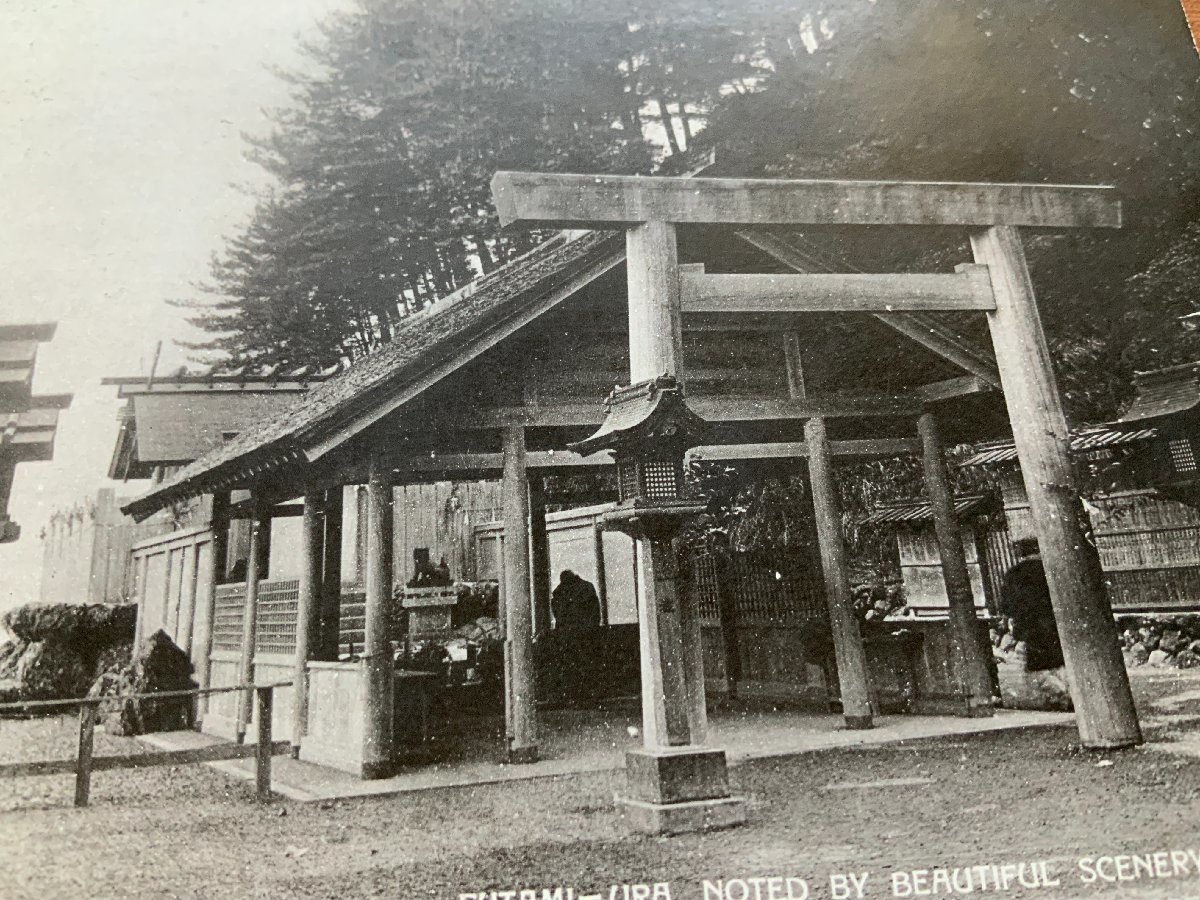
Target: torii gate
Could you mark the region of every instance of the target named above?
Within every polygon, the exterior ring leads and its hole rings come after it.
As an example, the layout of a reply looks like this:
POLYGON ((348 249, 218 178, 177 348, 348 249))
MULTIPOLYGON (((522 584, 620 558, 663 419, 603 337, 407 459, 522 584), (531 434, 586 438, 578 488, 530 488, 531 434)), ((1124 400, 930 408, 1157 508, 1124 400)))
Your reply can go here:
MULTIPOLYGON (((626 230, 631 384, 665 374, 687 378, 682 368, 681 322, 683 313, 794 313, 807 312, 916 313, 928 311, 986 312, 1015 442, 1036 525, 1071 684, 1080 737, 1088 748, 1117 748, 1139 744, 1142 739, 1110 609, 1080 525, 1081 503, 1068 457, 1069 436, 1018 228, 1121 227, 1121 205, 1112 188, 1099 186, 647 177, 497 172, 491 184, 502 225, 626 230), (827 225, 958 226, 969 229, 975 264, 958 267, 954 274, 712 275, 677 264, 676 225, 725 225, 734 227, 827 225)), ((855 626, 847 611, 848 593, 824 419, 814 416, 805 425, 810 471, 848 724, 870 725, 863 652, 838 633, 855 626)), ((687 696, 665 697, 661 658, 643 662, 644 743, 647 751, 678 755, 680 740, 654 725, 664 704, 688 705, 687 696)), ((645 633, 659 627, 653 590, 646 591, 639 616, 644 648, 660 646, 645 633)), ((949 505, 944 469, 929 476, 934 505, 949 505)), ((653 554, 641 551, 639 583, 654 586, 653 554)), ((920 423, 924 444, 936 444, 936 425, 928 415, 920 423)), ((945 554, 957 541, 939 540, 945 554)), ((675 659, 692 657, 685 646, 675 659)))

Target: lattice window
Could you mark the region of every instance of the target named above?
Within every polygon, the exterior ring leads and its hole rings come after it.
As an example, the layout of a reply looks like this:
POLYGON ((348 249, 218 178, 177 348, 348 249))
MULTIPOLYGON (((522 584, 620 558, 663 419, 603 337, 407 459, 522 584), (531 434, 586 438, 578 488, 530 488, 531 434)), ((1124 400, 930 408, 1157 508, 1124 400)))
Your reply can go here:
POLYGON ((1191 440, 1187 438, 1171 439, 1168 444, 1172 465, 1176 472, 1186 474, 1194 474, 1197 470, 1197 464, 1194 450, 1191 440))
POLYGON ((623 501, 638 496, 638 478, 637 465, 633 463, 627 463, 620 466, 620 496, 623 501))
POLYGON ((217 651, 239 651, 241 646, 244 609, 245 584, 234 584, 218 585, 215 592, 214 611, 214 618, 212 630, 212 650, 217 651))
POLYGON ((653 461, 642 464, 642 471, 643 485, 645 496, 650 499, 676 499, 679 495, 679 480, 676 466, 673 462, 653 461))
POLYGON ((260 583, 257 606, 256 653, 293 655, 295 653, 298 609, 298 580, 260 583))

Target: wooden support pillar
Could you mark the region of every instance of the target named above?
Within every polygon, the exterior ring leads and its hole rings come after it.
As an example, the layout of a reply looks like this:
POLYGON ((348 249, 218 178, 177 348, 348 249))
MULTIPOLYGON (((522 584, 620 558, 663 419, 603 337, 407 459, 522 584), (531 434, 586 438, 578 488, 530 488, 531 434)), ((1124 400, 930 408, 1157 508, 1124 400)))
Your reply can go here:
POLYGON ((1086 543, 1081 520, 1084 514, 1069 457, 1069 434, 1019 234, 1014 226, 996 226, 971 234, 975 262, 988 265, 997 308, 987 315, 1015 444, 1037 534, 1068 673, 1080 736, 1085 746, 1096 748, 1121 748, 1141 743, 1142 737, 1113 618, 1095 556, 1086 543))
POLYGON ((872 727, 872 711, 870 703, 870 683, 859 625, 852 608, 851 593, 841 530, 841 516, 837 488, 831 462, 831 451, 824 420, 818 416, 805 422, 805 437, 809 452, 809 468, 817 531, 833 638, 844 720, 848 728, 863 729, 872 727))
MULTIPOLYGON (((680 602, 691 600, 678 594, 676 560, 670 540, 638 537, 637 547, 644 745, 649 749, 690 744, 689 720, 695 717, 690 687, 680 602)), ((675 225, 660 221, 652 221, 627 229, 627 270, 631 384, 670 373, 682 384, 682 319, 680 305, 680 283, 675 225)))
POLYGON ((313 494, 305 494, 301 527, 301 566, 299 576, 296 629, 295 666, 293 677, 292 731, 291 748, 292 756, 298 759, 301 743, 307 728, 308 694, 308 663, 317 658, 320 645, 320 595, 324 536, 322 516, 323 498, 313 494))
MULTIPOLYGON (((264 532, 270 528, 270 518, 265 515, 263 507, 256 501, 252 509, 250 521, 250 531, 243 612, 243 625, 239 677, 239 684, 251 684, 254 679, 254 664, 257 624, 259 576, 265 547, 264 532)), ((253 691, 246 690, 239 693, 239 710, 236 735, 238 743, 242 743, 252 717, 253 705, 253 691)))
POLYGON ((198 544, 185 547, 182 551, 182 569, 180 579, 180 594, 178 606, 178 622, 176 632, 176 645, 191 656, 193 637, 198 574, 197 568, 199 548, 198 544))
POLYGON ((531 592, 533 608, 533 634, 538 635, 546 634, 550 630, 551 618, 550 602, 552 577, 549 542, 546 520, 546 509, 544 479, 540 474, 533 474, 528 481, 531 563, 531 592))
POLYGON ((962 531, 954 510, 954 503, 943 451, 939 425, 934 413, 927 411, 918 418, 918 431, 922 442, 924 478, 937 538, 942 569, 948 600, 948 620, 954 668, 965 702, 962 714, 971 717, 991 716, 992 712, 993 687, 988 664, 992 648, 982 640, 962 538, 962 531))
MULTIPOLYGON (((230 498, 227 491, 212 494, 210 521, 209 567, 203 575, 208 581, 208 586, 206 606, 200 620, 201 630, 196 639, 199 643, 196 675, 200 687, 206 689, 211 687, 212 632, 215 614, 217 589, 224 579, 228 542, 228 510, 230 498)), ((202 695, 198 705, 197 728, 207 712, 209 702, 208 695, 202 695)))
POLYGON ((342 563, 343 517, 343 488, 339 486, 328 490, 325 495, 323 533, 323 556, 320 604, 320 650, 318 658, 327 661, 335 661, 339 658, 342 563))
POLYGON ((393 491, 388 471, 377 458, 372 461, 367 490, 367 513, 363 671, 364 711, 362 778, 388 778, 393 773, 392 752, 394 660, 390 638, 390 625, 393 620, 393 491))
POLYGON ((515 763, 535 762, 538 757, 537 733, 536 688, 533 653, 533 610, 530 586, 529 498, 524 430, 521 426, 508 426, 503 431, 503 456, 502 495, 504 530, 504 563, 503 572, 505 625, 506 753, 508 760, 515 763))

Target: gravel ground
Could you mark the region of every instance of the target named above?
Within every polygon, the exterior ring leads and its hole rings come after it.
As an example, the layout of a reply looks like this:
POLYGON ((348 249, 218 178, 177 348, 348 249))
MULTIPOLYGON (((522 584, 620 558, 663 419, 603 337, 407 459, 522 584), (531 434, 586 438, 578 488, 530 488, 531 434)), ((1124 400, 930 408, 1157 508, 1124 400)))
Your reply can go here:
MULTIPOLYGON (((891 872, 1047 859, 1061 886, 994 893, 1006 897, 1176 897, 1200 895, 1200 876, 1130 881, 1104 889, 1080 883, 1076 867, 1079 857, 1200 848, 1200 759, 1146 748, 1109 755, 1080 751, 1073 728, 1043 728, 816 753, 733 768, 735 787, 751 799, 751 824, 731 831, 663 840, 629 835, 611 803, 621 775, 602 774, 321 804, 254 804, 248 788, 202 766, 97 773, 91 809, 71 810, 69 776, 0 782, 1 898, 149 897, 456 898, 463 892, 532 888, 570 887, 607 898, 612 884, 670 882, 674 900, 706 900, 701 880, 788 876, 806 879, 813 897, 830 897, 830 873, 870 872, 865 897, 892 897, 891 872)), ((1200 717, 1200 678, 1167 675, 1134 679, 1140 705, 1156 741, 1186 739, 1200 717), (1197 696, 1154 710, 1150 700, 1187 693, 1197 696)), ((0 724, 0 759, 19 758, 6 743, 22 734, 20 754, 27 759, 41 741, 43 755, 67 755, 75 726, 68 719, 0 724)), ((98 736, 97 752, 136 752, 137 745, 125 739, 98 736)), ((733 882, 728 900, 741 900, 740 884, 733 882)))

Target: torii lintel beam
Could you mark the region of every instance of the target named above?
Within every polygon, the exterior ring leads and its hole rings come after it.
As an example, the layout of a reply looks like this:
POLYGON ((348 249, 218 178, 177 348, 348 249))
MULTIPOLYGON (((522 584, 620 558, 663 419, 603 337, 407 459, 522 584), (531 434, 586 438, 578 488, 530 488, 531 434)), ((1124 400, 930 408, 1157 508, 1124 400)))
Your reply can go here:
POLYGON ((651 220, 685 224, 778 225, 853 225, 1083 227, 1121 227, 1122 207, 1113 187, 1078 185, 713 178, 686 178, 536 173, 500 171, 492 178, 492 191, 502 225, 602 228, 627 227, 651 220))
POLYGON ((963 265, 953 274, 706 274, 691 266, 681 266, 681 303, 683 313, 727 313, 886 312, 995 310, 995 303, 987 266, 963 265))

